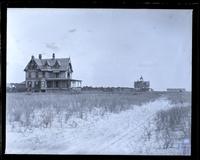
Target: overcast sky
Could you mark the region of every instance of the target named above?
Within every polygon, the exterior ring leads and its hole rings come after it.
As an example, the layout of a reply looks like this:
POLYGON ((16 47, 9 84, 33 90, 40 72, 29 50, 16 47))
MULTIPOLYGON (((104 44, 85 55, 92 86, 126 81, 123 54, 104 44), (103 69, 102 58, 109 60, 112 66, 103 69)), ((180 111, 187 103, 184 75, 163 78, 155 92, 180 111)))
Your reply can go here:
POLYGON ((25 74, 24 69, 33 54, 36 58, 41 53, 43 58, 51 58, 53 52, 57 58, 66 58, 70 56, 74 72, 72 76, 75 79, 79 79, 83 81, 83 86, 93 86, 134 87, 134 81, 139 79, 141 74, 145 80, 149 80, 152 88, 156 90, 165 90, 172 87, 186 88, 187 90, 191 90, 191 66, 192 44, 192 10, 169 10, 125 9, 8 9, 7 20, 7 82, 21 82, 25 80, 25 74))

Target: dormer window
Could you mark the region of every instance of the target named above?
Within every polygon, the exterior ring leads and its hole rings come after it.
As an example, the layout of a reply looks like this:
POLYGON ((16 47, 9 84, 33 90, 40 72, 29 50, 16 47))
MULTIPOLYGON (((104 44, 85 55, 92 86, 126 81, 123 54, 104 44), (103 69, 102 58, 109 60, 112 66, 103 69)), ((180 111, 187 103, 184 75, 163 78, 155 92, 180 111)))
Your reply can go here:
POLYGON ((44 63, 45 68, 50 68, 50 65, 48 61, 46 59, 45 65, 44 63))
POLYGON ((45 64, 45 66, 49 66, 48 61, 46 61, 45 64))
POLYGON ((54 65, 55 68, 59 68, 61 66, 59 61, 57 59, 54 65))

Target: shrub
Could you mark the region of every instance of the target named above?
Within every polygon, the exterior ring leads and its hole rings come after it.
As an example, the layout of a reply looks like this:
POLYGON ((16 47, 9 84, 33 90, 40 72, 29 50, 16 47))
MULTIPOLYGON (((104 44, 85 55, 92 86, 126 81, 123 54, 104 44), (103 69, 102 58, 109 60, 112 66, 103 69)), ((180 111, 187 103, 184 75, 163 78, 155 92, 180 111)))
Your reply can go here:
POLYGON ((167 148, 172 147, 175 140, 187 138, 190 139, 191 117, 191 106, 184 107, 182 106, 177 106, 165 111, 161 111, 157 112, 155 119, 155 121, 156 129, 155 129, 158 139, 160 139, 164 142, 163 144, 163 148, 167 148))

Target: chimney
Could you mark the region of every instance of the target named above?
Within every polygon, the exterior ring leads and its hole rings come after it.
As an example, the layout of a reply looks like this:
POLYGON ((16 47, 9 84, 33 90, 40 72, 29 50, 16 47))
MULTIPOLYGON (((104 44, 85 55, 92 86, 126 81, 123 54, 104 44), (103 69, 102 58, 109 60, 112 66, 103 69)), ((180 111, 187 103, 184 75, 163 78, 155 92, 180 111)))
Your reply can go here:
POLYGON ((52 54, 52 59, 55 59, 55 53, 52 54))
POLYGON ((42 54, 39 54, 39 58, 41 61, 42 57, 42 54))
POLYGON ((34 56, 32 54, 31 59, 34 59, 34 56))

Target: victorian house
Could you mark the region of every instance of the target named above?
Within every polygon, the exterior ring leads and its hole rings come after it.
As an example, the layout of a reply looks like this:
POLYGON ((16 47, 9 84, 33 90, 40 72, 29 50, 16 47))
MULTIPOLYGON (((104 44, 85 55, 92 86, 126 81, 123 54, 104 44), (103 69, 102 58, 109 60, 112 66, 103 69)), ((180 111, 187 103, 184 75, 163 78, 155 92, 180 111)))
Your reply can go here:
POLYGON ((60 90, 67 90, 75 88, 81 88, 81 80, 78 80, 72 79, 72 75, 73 71, 71 62, 70 58, 55 58, 55 54, 53 52, 52 58, 47 59, 43 59, 41 54, 40 53, 38 58, 33 57, 32 55, 31 59, 27 65, 24 70, 26 74, 25 81, 27 91, 39 91, 60 90))

